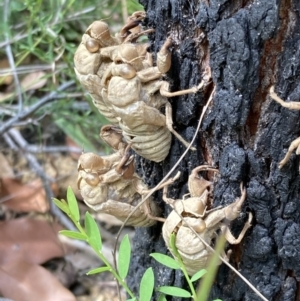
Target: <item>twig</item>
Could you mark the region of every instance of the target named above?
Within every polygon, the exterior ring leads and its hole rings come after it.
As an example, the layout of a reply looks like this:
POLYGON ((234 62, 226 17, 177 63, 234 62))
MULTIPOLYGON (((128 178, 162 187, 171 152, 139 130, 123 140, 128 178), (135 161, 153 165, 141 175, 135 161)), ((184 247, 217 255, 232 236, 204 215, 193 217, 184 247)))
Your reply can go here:
POLYGON ((212 100, 215 90, 215 86, 214 88, 207 103, 204 107, 201 114, 195 133, 192 140, 184 152, 175 164, 163 179, 152 189, 150 191, 142 200, 133 210, 128 216, 124 222, 123 223, 120 229, 117 234, 116 238, 116 242, 114 246, 114 251, 113 251, 115 254, 120 235, 124 227, 129 219, 134 213, 161 185, 162 184, 167 180, 172 173, 177 167, 186 155, 189 150, 194 142, 196 138, 200 128, 203 119, 207 109, 209 105, 212 100))
POLYGON ((26 150, 27 152, 34 153, 52 153, 63 152, 82 153, 82 149, 78 147, 59 146, 47 146, 31 145, 27 145, 26 150))
MULTIPOLYGON (((247 279, 238 271, 227 261, 220 255, 218 254, 219 259, 225 264, 236 274, 254 291, 261 299, 265 301, 270 301, 264 297, 249 281, 248 279, 247 279)), ((187 224, 189 228, 196 236, 211 252, 215 253, 215 251, 204 239, 200 237, 198 233, 187 223, 187 224)), ((176 211, 174 211, 178 214, 182 221, 184 221, 183 217, 176 211)))
MULTIPOLYGON (((58 207, 56 207, 52 200, 53 196, 53 193, 50 185, 49 180, 43 169, 37 160, 34 155, 24 152, 26 159, 31 167, 41 179, 43 183, 46 195, 47 198, 50 206, 50 209, 51 213, 59 219, 63 226, 67 227, 68 229, 75 230, 76 228, 75 227, 69 219, 60 211, 58 207)), ((8 134, 17 145, 18 146, 20 150, 24 151, 26 149, 27 143, 20 133, 20 132, 15 129, 9 129, 8 134)))
MULTIPOLYGON (((21 87, 17 73, 13 55, 12 52, 9 42, 6 46, 6 52, 7 56, 13 75, 15 83, 16 95, 17 93, 18 99, 18 114, 20 114, 22 110, 23 101, 22 96, 22 92, 21 87)), ((4 24, 8 24, 9 6, 9 1, 5 0, 4 5, 4 9, 3 13, 5 15, 3 16, 4 24)), ((6 42, 10 40, 9 39, 8 30, 4 30, 4 34, 6 42)))
MULTIPOLYGON (((7 75, 8 73, 12 73, 14 69, 17 74, 26 74, 30 72, 42 71, 47 70, 52 70, 52 65, 50 64, 38 64, 34 65, 24 65, 16 67, 15 69, 9 68, 1 68, 0 73, 1 76, 7 75)), ((56 71, 57 69, 61 70, 64 69, 68 67, 68 65, 64 63, 62 63, 56 65, 56 71)))
POLYGON ((26 118, 46 104, 56 99, 58 92, 62 91, 69 87, 76 82, 72 81, 68 81, 63 84, 56 89, 58 90, 52 92, 40 99, 40 101, 36 103, 31 106, 26 110, 19 114, 13 117, 4 123, 0 128, 0 135, 1 135, 14 125, 17 122, 22 120, 26 118))
POLYGON ((4 132, 3 137, 5 141, 12 150, 17 151, 18 149, 18 148, 15 143, 8 134, 9 133, 5 133, 4 132))
MULTIPOLYGON (((201 114, 197 127, 196 131, 191 142, 188 147, 179 159, 172 168, 167 174, 149 193, 134 209, 129 215, 122 225, 117 235, 113 253, 114 255, 114 261, 115 259, 115 254, 119 237, 126 223, 133 214, 141 204, 145 202, 162 183, 167 180, 167 179, 180 163, 183 159, 195 140, 201 125, 204 115, 206 112, 215 92, 216 87, 215 86, 207 103, 204 107, 201 114)), ((235 273, 264 301, 268 301, 243 275, 235 269, 232 265, 219 255, 220 260, 224 263, 235 273)), ((205 241, 201 238, 193 228, 188 225, 191 230, 201 241, 212 253, 216 251, 205 241)), ((184 219, 179 215, 182 220, 184 219)))

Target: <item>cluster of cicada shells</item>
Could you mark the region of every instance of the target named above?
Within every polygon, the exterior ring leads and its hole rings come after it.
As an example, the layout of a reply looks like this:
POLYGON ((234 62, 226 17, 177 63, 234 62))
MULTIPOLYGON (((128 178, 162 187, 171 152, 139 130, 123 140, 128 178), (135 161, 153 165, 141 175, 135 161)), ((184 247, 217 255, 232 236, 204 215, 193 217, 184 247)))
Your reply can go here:
MULTIPOLYGON (((137 206, 150 191, 135 171, 133 157, 129 151, 131 149, 148 160, 159 162, 165 159, 169 152, 172 132, 185 146, 189 145, 172 127, 171 106, 167 99, 169 97, 197 92, 204 84, 183 91, 169 92, 169 83, 162 80, 163 74, 167 72, 171 65, 169 48, 173 43, 169 37, 158 52, 155 67, 152 61, 152 55, 147 52, 148 44, 136 42, 138 38, 153 29, 143 31, 139 24, 145 17, 144 12, 135 12, 118 34, 112 36, 106 23, 102 21, 95 21, 87 29, 77 50, 74 58, 76 74, 82 86, 88 91, 100 113, 113 124, 101 128, 100 137, 111 146, 114 151, 112 155, 102 156, 91 153, 85 153, 80 156, 78 164, 78 187, 86 204, 94 210, 110 214, 124 222, 131 213, 127 224, 139 227, 151 226, 159 219, 160 211, 151 196, 134 211, 137 206), (160 112, 161 106, 165 106, 165 115, 160 112)), ((190 275, 204 267, 211 254, 201 239, 211 246, 219 231, 224 232, 226 239, 231 243, 239 243, 249 226, 252 218, 251 214, 238 239, 234 238, 223 222, 225 219, 231 221, 237 218, 246 196, 246 190, 241 188, 242 195, 234 203, 222 208, 207 210, 207 205, 211 183, 198 175, 202 170, 213 169, 207 166, 201 166, 193 169, 188 182, 190 197, 179 200, 173 200, 167 197, 168 186, 175 181, 176 177, 163 184, 160 188, 164 187, 163 198, 174 209, 166 219, 163 228, 163 236, 168 247, 171 233, 176 233, 176 245, 190 275)))
POLYGON ((169 153, 172 132, 186 147, 188 143, 172 128, 172 116, 171 105, 166 98, 189 93, 196 93, 203 85, 202 83, 197 87, 170 93, 168 82, 162 80, 162 76, 171 68, 171 55, 169 49, 173 42, 169 37, 158 52, 155 67, 152 58, 152 54, 147 52, 148 44, 137 42, 137 38, 154 30, 150 29, 143 31, 138 23, 146 16, 143 12, 136 12, 130 18, 117 36, 112 36, 106 23, 102 21, 95 21, 88 28, 82 37, 82 41, 75 54, 74 61, 76 75, 82 86, 88 91, 100 113, 108 120, 121 129, 124 139, 136 153, 149 160, 160 162, 164 160, 169 153), (159 111, 165 105, 165 115, 159 111))
MULTIPOLYGON (((129 155, 128 148, 122 140, 122 134, 115 128, 111 126, 106 126, 101 129, 101 136, 115 151, 115 153, 102 157, 93 153, 83 153, 80 157, 78 163, 78 188, 86 204, 94 210, 112 215, 124 222, 128 216, 141 201, 143 196, 150 192, 147 187, 135 172, 133 158, 129 155)), ((153 225, 156 221, 148 217, 152 215, 157 216, 160 212, 158 207, 150 196, 134 213, 126 224, 141 227, 153 225)))

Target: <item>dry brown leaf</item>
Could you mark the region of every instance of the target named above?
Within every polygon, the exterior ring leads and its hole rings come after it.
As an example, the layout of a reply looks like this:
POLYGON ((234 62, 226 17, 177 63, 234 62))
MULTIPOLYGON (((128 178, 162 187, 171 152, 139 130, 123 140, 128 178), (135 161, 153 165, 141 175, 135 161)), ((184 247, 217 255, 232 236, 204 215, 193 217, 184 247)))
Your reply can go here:
MULTIPOLYGON (((41 180, 37 179, 27 184, 22 183, 20 180, 12 178, 2 178, 0 181, 2 189, 0 196, 2 200, 7 200, 2 204, 9 208, 16 211, 27 212, 31 212, 33 211, 43 213, 47 212, 49 209, 49 205, 47 201, 43 185, 41 180)), ((54 195, 57 192, 56 185, 53 185, 52 190, 54 191, 54 195)))
POLYGON ((57 235, 58 231, 62 228, 56 223, 50 224, 45 220, 41 220, 26 218, 21 218, 8 221, 0 222, 1 241, 0 246, 0 267, 3 266, 11 261, 19 261, 24 260, 30 263, 40 264, 45 262, 50 259, 57 257, 61 257, 65 255, 67 251, 60 242, 57 235))
POLYGON ((40 88, 44 87, 47 82, 46 73, 42 71, 36 71, 38 72, 33 72, 25 76, 20 83, 23 90, 24 91, 40 89, 40 88))
MULTIPOLYGON (((76 142, 71 138, 68 136, 66 136, 65 140, 66 146, 71 147, 75 147, 80 148, 76 142)), ((82 153, 70 152, 69 151, 70 156, 75 160, 78 160, 81 154, 82 153)))
MULTIPOLYGON (((38 72, 33 72, 24 77, 20 84, 22 88, 23 92, 25 92, 29 90, 39 89, 45 86, 47 82, 47 78, 45 77, 46 73, 42 71, 36 71, 38 72)), ((13 92, 9 92, 5 93, 0 93, 0 102, 6 101, 7 100, 14 96, 16 94, 13 92)))
POLYGON ((0 173, 1 177, 13 178, 14 177, 14 173, 13 169, 6 158, 3 154, 4 153, 0 153, 0 173))
POLYGON ((68 187, 70 186, 78 199, 79 195, 77 185, 77 160, 72 159, 69 155, 63 155, 59 154, 55 156, 48 156, 46 161, 44 165, 44 169, 47 175, 49 175, 56 179, 56 183, 58 187, 58 191, 56 195, 60 197, 65 198, 68 187))
POLYGON ((67 289, 49 272, 44 267, 23 261, 12 261, 0 268, 0 292, 4 297, 9 298, 15 301, 66 301, 75 301, 76 299, 74 295, 67 289))

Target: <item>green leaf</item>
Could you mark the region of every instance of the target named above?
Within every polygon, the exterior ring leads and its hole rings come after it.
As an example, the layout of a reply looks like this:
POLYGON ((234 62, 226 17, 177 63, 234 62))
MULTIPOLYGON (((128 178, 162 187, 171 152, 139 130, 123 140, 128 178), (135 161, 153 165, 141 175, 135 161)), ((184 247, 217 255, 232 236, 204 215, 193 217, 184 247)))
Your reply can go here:
POLYGON ((125 279, 128 273, 130 262, 131 252, 131 248, 129 239, 128 234, 124 236, 120 244, 118 260, 118 270, 119 274, 122 279, 125 279))
POLYGON ((164 286, 158 288, 158 291, 168 295, 179 297, 181 297, 188 298, 192 296, 190 292, 178 287, 164 286))
POLYGON ((158 297, 158 301, 167 301, 167 300, 164 294, 160 294, 159 299, 158 297))
POLYGON ((132 299, 128 299, 125 301, 136 301, 136 298, 130 298, 132 299))
POLYGON ((141 280, 139 292, 139 296, 140 296, 139 300, 142 301, 150 301, 153 293, 154 285, 154 274, 152 269, 150 266, 145 272, 141 280))
POLYGON ((18 1, 12 1, 8 2, 10 6, 11 11, 21 11, 25 9, 26 7, 25 2, 24 4, 21 0, 20 2, 18 1))
POLYGON ((201 269, 201 270, 197 272, 191 277, 191 281, 193 282, 199 279, 208 272, 204 269, 201 269))
POLYGON ((59 233, 68 237, 80 240, 87 240, 87 236, 86 236, 83 234, 82 233, 68 230, 62 230, 60 231, 59 232, 59 233))
POLYGON ((172 269, 180 269, 180 267, 178 263, 172 258, 166 255, 159 253, 151 253, 150 256, 152 256, 155 260, 164 265, 172 269))
POLYGON ((214 299, 216 300, 212 300, 215 301, 223 301, 220 299, 214 299))
POLYGON ((69 208, 71 214, 74 218, 76 222, 79 222, 80 217, 78 205, 75 195, 73 191, 70 186, 69 186, 67 190, 67 197, 69 208))
POLYGON ((90 245, 97 251, 101 251, 102 246, 102 242, 100 232, 97 224, 93 217, 91 216, 89 212, 86 212, 85 216, 85 220, 84 222, 86 231, 90 245))
POLYGON ((82 129, 80 124, 74 124, 74 122, 70 121, 69 118, 59 118, 61 119, 56 119, 55 122, 62 131, 68 136, 72 138, 76 143, 78 145, 86 151, 96 151, 95 147, 94 146, 87 138, 86 133, 84 133, 82 129))
POLYGON ((70 209, 69 211, 68 205, 59 200, 55 198, 53 198, 53 201, 56 206, 62 211, 66 213, 68 216, 70 213, 70 209))
POLYGON ((110 271, 110 268, 108 267, 101 267, 93 269, 86 273, 86 275, 90 275, 100 273, 107 271, 110 271))

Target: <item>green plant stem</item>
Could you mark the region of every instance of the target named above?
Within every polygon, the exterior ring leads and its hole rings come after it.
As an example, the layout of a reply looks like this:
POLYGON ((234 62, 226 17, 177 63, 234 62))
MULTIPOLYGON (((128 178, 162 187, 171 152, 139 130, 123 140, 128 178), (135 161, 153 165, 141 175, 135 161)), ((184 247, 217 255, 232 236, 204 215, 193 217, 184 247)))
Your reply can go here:
MULTIPOLYGON (((110 271, 120 284, 126 291, 130 296, 132 298, 136 298, 135 296, 126 283, 118 274, 106 259, 100 250, 95 249, 93 246, 91 246, 94 250, 103 263, 111 270, 108 271, 110 271)), ((87 235, 85 231, 78 221, 76 221, 74 217, 71 214, 70 217, 75 225, 79 231, 81 233, 87 237, 87 241, 89 244, 89 240, 87 235)))
POLYGON ((127 285, 126 283, 118 274, 113 268, 107 260, 106 260, 101 251, 94 249, 94 250, 102 261, 104 262, 106 266, 110 268, 110 271, 120 284, 126 291, 130 296, 132 298, 136 298, 133 293, 127 285))
POLYGON ((183 273, 190 288, 192 295, 192 297, 195 301, 197 297, 196 292, 189 276, 187 272, 184 264, 175 244, 176 238, 175 234, 171 234, 171 239, 170 237, 171 243, 170 243, 172 251, 174 254, 178 262, 183 273))

